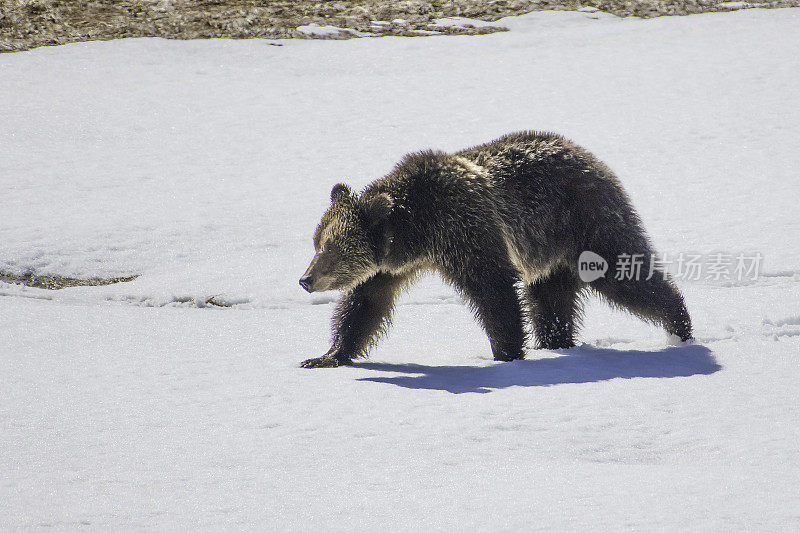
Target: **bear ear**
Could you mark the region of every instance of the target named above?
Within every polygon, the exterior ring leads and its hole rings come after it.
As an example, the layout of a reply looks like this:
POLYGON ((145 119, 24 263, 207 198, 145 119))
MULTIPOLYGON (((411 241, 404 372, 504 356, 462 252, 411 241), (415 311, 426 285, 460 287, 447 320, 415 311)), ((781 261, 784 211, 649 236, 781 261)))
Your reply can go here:
POLYGON ((394 201, 387 193, 382 193, 368 200, 365 206, 365 211, 367 216, 373 223, 382 221, 389 217, 394 207, 394 201))
POLYGON ((346 185, 341 183, 337 183, 332 189, 331 194, 331 199, 332 203, 338 203, 343 201, 350 197, 352 193, 350 188, 346 185))

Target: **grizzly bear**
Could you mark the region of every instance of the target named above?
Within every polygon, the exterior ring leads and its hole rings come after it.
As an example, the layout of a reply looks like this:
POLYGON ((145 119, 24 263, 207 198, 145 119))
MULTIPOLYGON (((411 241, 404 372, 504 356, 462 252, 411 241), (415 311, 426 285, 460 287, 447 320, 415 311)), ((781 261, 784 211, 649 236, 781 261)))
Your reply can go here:
POLYGON ((331 191, 331 204, 314 233, 315 255, 299 284, 308 292, 343 290, 333 317, 332 347, 324 356, 303 361, 302 367, 332 367, 350 363, 365 354, 389 325, 396 296, 421 272, 436 271, 463 296, 486 331, 496 361, 523 359, 528 321, 541 349, 572 348, 581 317, 581 297, 590 290, 612 303, 686 341, 692 337, 691 322, 681 294, 661 269, 650 269, 653 250, 625 191, 610 169, 585 150, 555 133, 519 132, 451 155, 431 150, 406 155, 388 175, 370 184, 359 196, 345 185, 336 184, 331 191), (607 273, 584 283, 578 273, 578 257, 587 250, 608 261, 607 273), (640 276, 633 277, 619 271, 616 259, 624 255, 640 257, 640 276))

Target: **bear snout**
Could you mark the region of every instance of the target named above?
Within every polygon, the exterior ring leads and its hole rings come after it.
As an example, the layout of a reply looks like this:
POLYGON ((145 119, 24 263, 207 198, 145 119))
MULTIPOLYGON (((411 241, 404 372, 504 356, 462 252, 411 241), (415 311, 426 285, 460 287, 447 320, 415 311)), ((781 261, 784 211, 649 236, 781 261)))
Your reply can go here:
POLYGON ((313 293, 313 277, 306 275, 299 279, 300 286, 309 293, 313 293))

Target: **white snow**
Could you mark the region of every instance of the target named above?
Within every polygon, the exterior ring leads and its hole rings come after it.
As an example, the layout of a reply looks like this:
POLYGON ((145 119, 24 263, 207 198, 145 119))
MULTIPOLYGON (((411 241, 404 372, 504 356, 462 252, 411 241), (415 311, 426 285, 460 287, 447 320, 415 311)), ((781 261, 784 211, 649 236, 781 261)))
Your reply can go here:
POLYGON ((767 4, 761 3, 752 3, 740 1, 734 1, 730 2, 722 2, 716 5, 719 7, 735 10, 758 7, 766 5, 767 4))
POLYGON ((102 277, 141 274, 131 283, 50 291, 0 283, 0 528, 360 530, 798 530, 800 457, 800 318, 800 218, 797 214, 800 69, 800 9, 756 10, 644 20, 587 19, 585 13, 539 13, 501 21, 513 31, 477 37, 356 39, 344 41, 291 40, 276 48, 261 40, 174 41, 145 39, 84 43, 0 55, 0 272, 102 277), (404 153, 427 148, 457 150, 519 129, 557 130, 595 153, 619 174, 658 250, 669 254, 762 253, 764 260, 758 280, 678 280, 695 323, 696 345, 671 346, 660 330, 590 300, 579 348, 555 352, 530 349, 526 361, 494 363, 486 337, 453 291, 434 278, 425 278, 400 300, 394 327, 366 361, 352 368, 305 370, 296 364, 326 351, 334 293, 309 296, 296 284, 312 255, 311 235, 337 181, 359 188, 387 172, 404 153))
POLYGON ((375 36, 375 34, 368 32, 363 32, 349 28, 345 28, 329 25, 320 25, 316 23, 310 23, 310 24, 297 27, 297 31, 305 35, 315 37, 334 37, 342 35, 360 37, 375 36))
POLYGON ((445 17, 443 18, 435 19, 431 25, 435 27, 466 27, 470 26, 478 28, 483 27, 494 26, 498 25, 494 22, 490 22, 477 19, 472 19, 464 17, 445 17))

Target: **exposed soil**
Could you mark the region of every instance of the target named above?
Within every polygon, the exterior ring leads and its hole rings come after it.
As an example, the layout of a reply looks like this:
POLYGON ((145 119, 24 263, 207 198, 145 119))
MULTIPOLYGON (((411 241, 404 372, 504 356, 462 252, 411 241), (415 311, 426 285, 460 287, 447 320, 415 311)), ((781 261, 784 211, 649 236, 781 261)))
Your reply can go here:
POLYGON ((128 277, 98 278, 82 279, 59 276, 43 275, 39 275, 31 273, 20 275, 0 272, 0 282, 19 284, 44 289, 57 290, 69 287, 82 286, 99 286, 132 281, 138 277, 137 275, 128 277))
POLYGON ((408 36, 488 33, 506 30, 500 26, 444 28, 430 25, 434 19, 455 16, 494 21, 506 16, 541 10, 574 10, 583 7, 591 7, 620 16, 654 17, 736 9, 743 7, 800 7, 800 0, 778 0, 755 4, 726 5, 717 0, 493 0, 482 2, 471 0, 435 1, 413 0, 395 2, 386 0, 312 2, 305 0, 0 0, 0 51, 8 52, 88 40, 107 40, 128 37, 159 37, 179 39, 214 38, 350 38, 359 34, 408 36), (296 29, 309 24, 339 27, 355 31, 311 36, 296 29))

